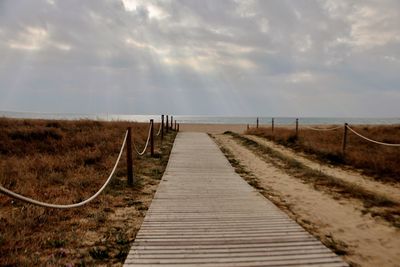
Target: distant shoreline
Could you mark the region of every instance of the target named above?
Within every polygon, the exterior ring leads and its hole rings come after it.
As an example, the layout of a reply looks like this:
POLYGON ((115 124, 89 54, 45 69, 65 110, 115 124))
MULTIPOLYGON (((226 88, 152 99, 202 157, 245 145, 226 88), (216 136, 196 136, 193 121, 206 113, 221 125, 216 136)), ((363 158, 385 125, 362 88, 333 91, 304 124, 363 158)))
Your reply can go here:
MULTIPOLYGON (((61 113, 44 113, 26 112, 0 111, 0 117, 8 118, 31 119, 62 120, 86 120, 109 121, 124 121, 147 122, 152 118, 156 123, 161 121, 161 115, 137 115, 115 114, 83 114, 61 113)), ((346 123, 362 125, 387 125, 400 124, 400 117, 383 118, 331 117, 299 117, 299 125, 337 125, 346 123)), ((220 125, 218 124, 229 125, 255 125, 257 117, 243 116, 224 116, 176 115, 172 115, 174 120, 181 124, 220 125)), ((274 122, 276 126, 286 126, 295 124, 296 117, 274 117, 274 122)), ((272 117, 259 116, 259 125, 271 125, 272 117)), ((169 115, 169 122, 171 118, 169 115)))

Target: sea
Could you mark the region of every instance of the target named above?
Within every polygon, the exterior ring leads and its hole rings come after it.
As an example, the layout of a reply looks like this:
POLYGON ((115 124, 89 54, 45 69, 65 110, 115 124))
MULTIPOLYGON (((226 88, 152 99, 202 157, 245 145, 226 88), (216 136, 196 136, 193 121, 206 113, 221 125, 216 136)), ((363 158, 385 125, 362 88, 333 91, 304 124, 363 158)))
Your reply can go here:
MULTIPOLYGON (((147 122, 152 118, 156 122, 161 121, 161 115, 140 115, 118 114, 90 114, 68 113, 49 113, 27 112, 4 111, 0 111, 0 117, 14 118, 37 119, 71 120, 88 120, 111 121, 124 121, 147 122)), ((400 117, 375 118, 361 117, 278 117, 274 117, 274 123, 277 125, 287 125, 294 124, 296 119, 299 119, 299 123, 310 125, 324 125, 342 124, 346 122, 350 124, 383 124, 385 125, 400 124, 400 117)), ((191 115, 173 115, 173 119, 180 123, 216 124, 256 124, 257 116, 213 116, 191 115)), ((273 117, 269 116, 260 116, 258 119, 260 124, 270 124, 273 117)))

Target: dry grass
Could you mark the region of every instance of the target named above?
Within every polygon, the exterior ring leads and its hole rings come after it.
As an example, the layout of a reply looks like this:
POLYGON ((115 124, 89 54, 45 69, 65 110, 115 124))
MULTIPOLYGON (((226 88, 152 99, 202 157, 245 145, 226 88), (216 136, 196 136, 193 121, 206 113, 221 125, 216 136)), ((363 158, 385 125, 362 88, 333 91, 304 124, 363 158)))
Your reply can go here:
MULTIPOLYGON (((161 151, 157 141, 156 145, 158 157, 152 158, 147 155, 140 158, 134 155, 134 170, 137 181, 134 187, 126 187, 126 159, 124 154, 111 184, 99 197, 87 205, 80 208, 65 210, 47 209, 23 203, 0 194, 0 266, 30 266, 34 265, 65 266, 77 266, 111 264, 121 265, 129 248, 129 244, 134 238, 166 166, 175 134, 168 135, 161 151)), ((78 202, 87 198, 97 191, 108 176, 118 155, 125 131, 128 125, 133 127, 134 142, 143 145, 147 136, 148 124, 120 122, 74 121, 20 120, 0 118, 0 183, 9 189, 32 198, 51 203, 66 204, 78 202)))
MULTIPOLYGON (((296 138, 294 129, 290 128, 279 127, 275 129, 273 134, 270 128, 251 128, 245 133, 260 136, 292 148, 292 149, 314 155, 320 160, 329 162, 333 164, 345 164, 360 169, 365 173, 373 176, 377 179, 385 181, 399 182, 400 168, 400 147, 388 147, 371 143, 361 138, 348 131, 346 154, 344 158, 341 153, 343 134, 343 129, 331 131, 317 131, 300 128, 298 138, 296 138)), ((382 142, 395 143, 400 143, 400 125, 388 126, 381 125, 379 126, 352 126, 355 130, 368 137, 382 142)))

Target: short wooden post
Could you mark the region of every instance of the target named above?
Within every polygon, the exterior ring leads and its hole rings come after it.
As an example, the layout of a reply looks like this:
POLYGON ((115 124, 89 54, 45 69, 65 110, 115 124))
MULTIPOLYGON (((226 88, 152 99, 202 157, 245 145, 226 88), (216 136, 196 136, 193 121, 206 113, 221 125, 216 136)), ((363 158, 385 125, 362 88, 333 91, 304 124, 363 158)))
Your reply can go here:
POLYGON ((177 123, 175 119, 174 124, 174 130, 177 131, 177 123))
POLYGON ((179 132, 179 126, 180 124, 178 122, 177 127, 177 132, 179 132))
POLYGON ((163 141, 164 135, 164 115, 161 115, 161 126, 160 124, 161 130, 161 141, 163 141))
POLYGON ((249 124, 247 124, 247 130, 249 130, 249 124))
POLYGON ((345 153, 347 142, 347 125, 349 124, 345 123, 344 126, 343 136, 342 145, 342 154, 343 158, 345 157, 345 153))
POLYGON ((150 133, 150 139, 151 153, 152 158, 154 155, 154 121, 152 118, 150 121, 150 128, 151 126, 150 133))
POLYGON ((127 130, 128 131, 127 134, 126 146, 127 158, 127 178, 128 186, 132 186, 134 181, 133 176, 133 169, 132 150, 132 142, 131 138, 132 136, 131 131, 131 127, 128 127, 127 130))
POLYGON ((170 116, 166 115, 166 133, 168 133, 169 129, 169 117, 170 116))
POLYGON ((271 127, 272 130, 272 134, 274 131, 274 118, 272 118, 271 124, 272 128, 271 127))
POLYGON ((256 123, 256 128, 260 127, 259 126, 259 118, 257 116, 256 123))
POLYGON ((297 117, 296 120, 296 131, 295 135, 296 133, 296 139, 298 136, 298 123, 299 119, 297 117))
POLYGON ((171 115, 170 125, 170 129, 173 130, 173 116, 171 115))

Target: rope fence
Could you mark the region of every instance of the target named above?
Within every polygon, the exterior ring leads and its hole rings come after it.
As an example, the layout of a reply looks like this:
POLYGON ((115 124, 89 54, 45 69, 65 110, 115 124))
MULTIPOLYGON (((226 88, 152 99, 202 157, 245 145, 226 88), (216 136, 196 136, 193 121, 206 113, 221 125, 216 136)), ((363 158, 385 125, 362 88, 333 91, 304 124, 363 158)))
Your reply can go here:
POLYGON ((353 129, 347 124, 346 123, 346 127, 352 132, 361 138, 370 142, 381 145, 388 146, 396 147, 400 147, 400 144, 389 143, 377 141, 364 136, 353 129))
POLYGON ((319 131, 331 131, 335 130, 342 129, 342 126, 335 127, 329 128, 316 128, 308 126, 302 126, 302 127, 310 130, 319 131))
POLYGON ((161 134, 162 126, 160 122, 158 131, 156 135, 157 136, 159 136, 161 134))
MULTIPOLYGON (((350 130, 352 133, 361 138, 372 143, 385 146, 396 147, 400 147, 400 144, 390 143, 378 141, 367 137, 357 131, 351 127, 350 127, 348 123, 345 123, 344 126, 337 126, 329 128, 318 128, 306 125, 302 125, 301 128, 307 129, 315 131, 322 131, 320 132, 328 131, 332 131, 336 130, 343 129, 342 150, 342 155, 345 156, 345 152, 347 144, 347 130, 350 130)), ((295 121, 295 134, 296 138, 298 137, 299 129, 299 120, 298 117, 295 121)), ((271 123, 271 128, 272 134, 274 134, 275 124, 275 120, 276 119, 272 118, 271 123)), ((257 116, 255 127, 259 129, 259 119, 257 116)), ((247 126, 247 130, 251 129, 250 128, 248 123, 247 126)))
MULTIPOLYGON (((0 183, 0 192, 12 198, 31 204, 47 208, 64 209, 75 208, 80 207, 92 201, 100 195, 109 184, 115 172, 120 161, 125 147, 127 152, 127 171, 128 185, 133 185, 133 172, 132 153, 132 149, 131 145, 133 142, 133 146, 137 154, 140 156, 144 155, 150 143, 151 146, 151 156, 154 156, 154 125, 153 120, 150 120, 149 129, 147 138, 146 143, 143 150, 139 152, 135 144, 131 139, 131 126, 126 130, 120 150, 118 156, 109 176, 99 190, 91 196, 85 200, 77 203, 69 204, 56 204, 39 201, 22 195, 12 191, 4 187, 0 183)), ((168 119, 166 127, 164 127, 164 115, 162 115, 159 129, 156 135, 157 136, 161 135, 161 141, 164 136, 164 128, 169 129, 168 119)), ((179 123, 178 125, 175 120, 175 129, 173 129, 171 122, 171 130, 176 130, 179 129, 179 123)))
POLYGON ((152 126, 150 122, 149 127, 148 134, 146 142, 144 147, 142 151, 140 152, 135 144, 135 142, 131 142, 133 143, 133 146, 137 154, 140 156, 144 155, 146 151, 149 144, 150 139, 151 135, 151 130, 152 130, 151 128, 152 126))
POLYGON ((128 131, 126 131, 120 151, 116 161, 112 170, 109 176, 101 188, 93 195, 87 199, 78 203, 64 205, 58 204, 54 204, 38 201, 31 198, 26 197, 7 189, 0 185, 0 191, 5 194, 16 199, 18 199, 28 203, 43 207, 52 208, 63 209, 74 208, 82 206, 88 203, 96 198, 107 186, 110 182, 114 174, 120 160, 127 138, 128 131))

